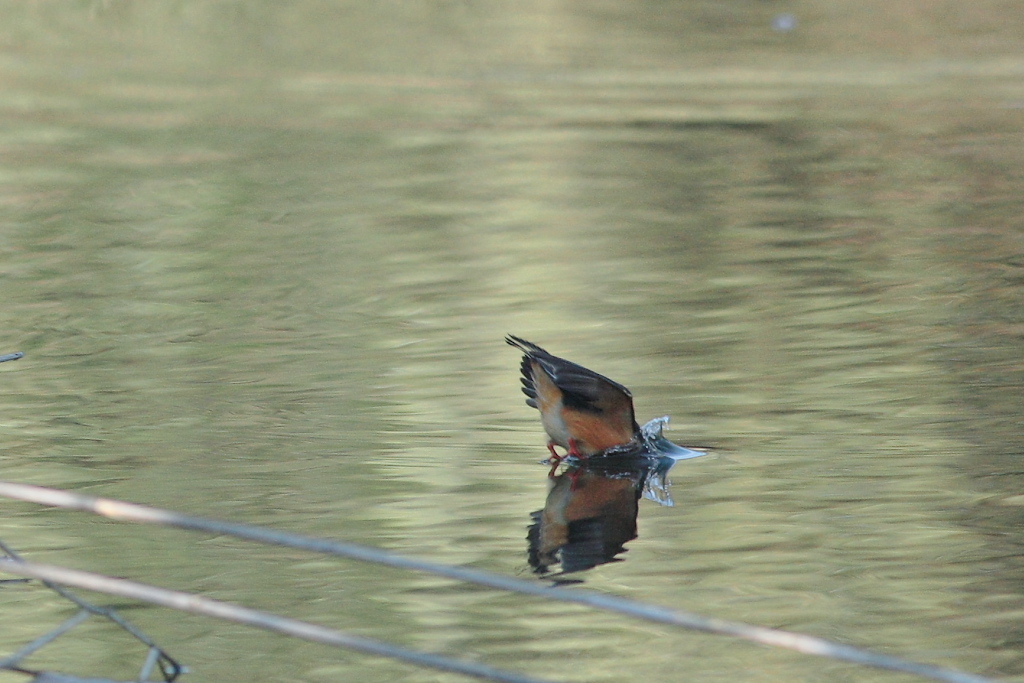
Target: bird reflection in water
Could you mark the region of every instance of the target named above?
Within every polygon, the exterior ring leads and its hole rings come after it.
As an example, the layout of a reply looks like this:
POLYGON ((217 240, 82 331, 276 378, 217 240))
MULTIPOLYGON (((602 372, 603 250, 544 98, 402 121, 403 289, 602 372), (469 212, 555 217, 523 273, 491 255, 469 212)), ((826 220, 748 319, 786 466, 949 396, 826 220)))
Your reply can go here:
POLYGON ((564 576, 610 562, 618 561, 626 543, 636 537, 639 501, 642 497, 664 506, 673 506, 667 474, 677 461, 701 456, 706 452, 681 447, 664 438, 661 432, 668 419, 664 417, 653 420, 640 429, 640 437, 627 445, 610 449, 602 454, 582 459, 571 456, 565 459, 567 466, 562 473, 550 478, 551 485, 543 509, 533 513, 527 537, 529 542, 528 561, 535 573, 562 582, 577 580, 564 576))

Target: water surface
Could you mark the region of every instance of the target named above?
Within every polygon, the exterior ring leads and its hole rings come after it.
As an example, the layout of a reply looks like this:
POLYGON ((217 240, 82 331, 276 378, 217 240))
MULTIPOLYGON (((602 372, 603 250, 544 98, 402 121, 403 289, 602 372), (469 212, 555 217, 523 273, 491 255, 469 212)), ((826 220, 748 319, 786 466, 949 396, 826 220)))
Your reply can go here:
MULTIPOLYGON (((774 32, 764 3, 693 3, 685 13, 642 2, 620 8, 327 6, 298 2, 289 11, 272 4, 151 6, 19 7, 4 21, 0 112, 0 281, 4 290, 0 352, 24 350, 26 358, 0 366, 4 477, 374 545, 438 561, 530 577, 526 529, 548 494, 543 431, 518 391, 518 357, 501 339, 514 332, 631 387, 640 421, 671 414, 673 441, 715 449, 672 470, 674 508, 640 500, 637 534, 619 558, 580 575, 593 590, 827 638, 992 675, 1021 676, 1021 443, 1024 235, 1020 228, 1022 47, 1003 6, 987 2, 953 15, 870 6, 841 16, 827 3, 801 3, 793 32, 774 32)), ((133 578, 559 680, 734 680, 903 680, 894 676, 384 569, 179 532, 122 525, 10 502, 2 536, 28 558, 133 578)), ((457 680, 198 618, 139 608, 126 612, 204 680, 457 680)), ((121 676, 135 660, 112 631, 99 628, 63 641, 36 663, 83 675, 121 676)), ((4 590, 4 653, 67 615, 50 595, 4 590)))

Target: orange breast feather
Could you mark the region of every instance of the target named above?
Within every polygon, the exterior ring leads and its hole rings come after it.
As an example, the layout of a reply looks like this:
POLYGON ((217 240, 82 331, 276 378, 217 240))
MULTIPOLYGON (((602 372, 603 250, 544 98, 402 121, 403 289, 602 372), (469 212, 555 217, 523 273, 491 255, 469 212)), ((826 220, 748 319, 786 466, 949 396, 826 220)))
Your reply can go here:
POLYGON ((581 452, 589 454, 629 442, 633 435, 631 424, 620 419, 612 419, 606 415, 562 409, 562 419, 566 425, 569 433, 578 441, 581 452))

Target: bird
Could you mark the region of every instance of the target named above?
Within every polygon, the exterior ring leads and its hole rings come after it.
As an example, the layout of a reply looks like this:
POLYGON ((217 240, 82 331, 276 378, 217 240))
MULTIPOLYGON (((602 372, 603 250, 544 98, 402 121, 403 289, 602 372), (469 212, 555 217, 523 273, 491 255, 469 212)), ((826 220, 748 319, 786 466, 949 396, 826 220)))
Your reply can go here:
POLYGON ((540 346, 519 337, 508 335, 504 341, 522 351, 521 376, 522 390, 527 397, 526 404, 540 410, 542 423, 549 438, 547 447, 552 456, 553 470, 565 457, 573 456, 584 459, 612 448, 629 444, 639 439, 640 429, 635 419, 632 394, 625 386, 582 366, 551 354, 540 346), (559 455, 555 448, 556 444, 566 450, 566 455, 559 455))

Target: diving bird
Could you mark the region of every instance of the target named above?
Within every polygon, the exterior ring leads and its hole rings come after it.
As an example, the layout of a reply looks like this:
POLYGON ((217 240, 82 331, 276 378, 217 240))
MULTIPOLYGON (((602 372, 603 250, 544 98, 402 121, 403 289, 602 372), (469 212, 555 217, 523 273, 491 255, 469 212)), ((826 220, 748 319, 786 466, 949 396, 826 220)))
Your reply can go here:
POLYGON ((565 457, 556 452, 555 445, 565 448, 568 455, 585 458, 613 447, 626 445, 639 438, 640 430, 635 418, 631 392, 624 386, 604 376, 572 362, 555 356, 535 344, 518 337, 510 335, 505 338, 507 343, 523 352, 521 367, 522 392, 527 396, 526 403, 540 411, 542 423, 549 438, 547 446, 555 466, 565 457))

